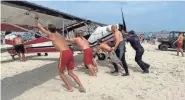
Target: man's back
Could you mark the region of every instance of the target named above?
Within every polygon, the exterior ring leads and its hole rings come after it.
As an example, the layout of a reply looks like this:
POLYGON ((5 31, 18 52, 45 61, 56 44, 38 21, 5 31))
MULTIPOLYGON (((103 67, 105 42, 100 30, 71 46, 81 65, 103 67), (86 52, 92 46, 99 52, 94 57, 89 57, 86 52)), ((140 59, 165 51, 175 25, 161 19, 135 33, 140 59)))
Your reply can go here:
POLYGON ((84 50, 85 49, 90 48, 89 43, 84 37, 77 37, 76 39, 76 43, 80 49, 84 50))
POLYGON ((179 34, 178 41, 179 42, 183 42, 184 38, 182 34, 180 36, 179 34))
POLYGON ((125 40, 123 38, 123 34, 118 30, 114 33, 119 35, 119 40, 121 41, 125 40))
POLYGON ((127 38, 127 41, 130 42, 130 43, 134 50, 139 50, 137 49, 142 48, 142 46, 141 46, 139 38, 135 36, 129 36, 131 37, 127 38))
POLYGON ((65 50, 69 50, 69 46, 68 48, 67 44, 65 40, 61 35, 61 33, 60 35, 57 31, 56 33, 53 33, 51 34, 52 38, 52 42, 54 46, 55 46, 57 50, 61 51, 65 50))

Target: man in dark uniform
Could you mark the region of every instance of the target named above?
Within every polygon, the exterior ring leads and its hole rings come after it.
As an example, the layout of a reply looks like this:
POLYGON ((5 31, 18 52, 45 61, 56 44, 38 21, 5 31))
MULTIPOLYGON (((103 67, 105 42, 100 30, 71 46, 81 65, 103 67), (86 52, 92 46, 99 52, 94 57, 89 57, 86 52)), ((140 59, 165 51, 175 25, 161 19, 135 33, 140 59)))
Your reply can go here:
POLYGON ((127 39, 126 39, 129 43, 130 41, 130 43, 132 47, 136 52, 135 60, 140 67, 143 71, 143 73, 149 73, 149 70, 148 70, 150 66, 150 65, 142 61, 142 57, 144 53, 144 48, 141 46, 140 41, 138 37, 133 30, 131 30, 128 35, 127 39))

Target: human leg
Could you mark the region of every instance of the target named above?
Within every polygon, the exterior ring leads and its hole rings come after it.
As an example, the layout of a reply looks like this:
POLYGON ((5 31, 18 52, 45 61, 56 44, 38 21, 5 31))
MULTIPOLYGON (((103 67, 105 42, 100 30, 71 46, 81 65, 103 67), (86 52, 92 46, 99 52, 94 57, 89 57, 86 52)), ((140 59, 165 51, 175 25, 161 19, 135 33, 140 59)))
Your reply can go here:
POLYGON ((144 72, 148 73, 149 72, 147 66, 145 65, 146 63, 142 61, 142 56, 144 52, 144 50, 140 50, 136 52, 135 60, 140 67, 143 71, 144 72))
POLYGON ((179 56, 179 49, 177 47, 177 56, 179 56))
POLYGON ((78 77, 79 76, 76 76, 73 72, 73 70, 68 70, 68 74, 72 79, 73 77, 73 79, 79 86, 79 91, 81 92, 85 92, 85 90, 80 81, 78 77))
POLYGON ((62 51, 60 55, 59 64, 58 63, 59 74, 61 78, 66 85, 69 92, 72 92, 73 91, 72 87, 66 77, 64 73, 65 68, 68 67, 68 69, 74 69, 74 61, 72 64, 71 58, 72 52, 70 55, 70 52, 66 50, 67 51, 62 51), (70 67, 65 65, 69 65, 68 64, 72 65, 70 67))
POLYGON ((123 65, 124 71, 125 69, 125 75, 123 76, 125 76, 129 75, 128 66, 126 62, 125 56, 125 52, 124 52, 121 60, 123 65))
POLYGON ((20 62, 22 59, 20 54, 20 50, 19 45, 15 45, 14 47, 17 55, 18 55, 20 62))
POLYGON ((118 55, 118 57, 121 61, 123 65, 123 67, 125 71, 125 75, 124 76, 130 75, 129 74, 128 67, 125 57, 125 43, 121 43, 118 48, 118 52, 119 51, 117 55, 118 55))
POLYGON ((19 58, 20 62, 22 60, 21 55, 21 54, 17 52, 17 54, 19 58))
POLYGON ((25 61, 25 52, 24 45, 21 45, 20 47, 20 51, 22 56, 22 60, 25 61))
POLYGON ((59 74, 61 78, 66 85, 69 92, 72 92, 73 91, 72 87, 66 77, 64 73, 64 70, 60 69, 59 70, 59 74))
POLYGON ((113 73, 117 73, 118 71, 118 67, 116 63, 112 63, 114 68, 114 71, 110 72, 113 73))
POLYGON ((96 73, 93 65, 91 64, 86 64, 88 68, 89 69, 92 76, 96 76, 96 73))
POLYGON ((83 60, 84 58, 84 64, 87 65, 87 66, 89 69, 92 76, 96 76, 95 67, 93 65, 93 57, 92 50, 89 48, 84 50, 84 55, 83 60))
POLYGON ((180 49, 180 51, 183 57, 184 57, 183 49, 180 49))
POLYGON ((123 65, 121 61, 120 63, 117 63, 118 69, 120 74, 121 73, 123 76, 124 72, 123 65))
POLYGON ((96 60, 93 58, 92 61, 92 63, 96 72, 98 72, 98 69, 96 60))

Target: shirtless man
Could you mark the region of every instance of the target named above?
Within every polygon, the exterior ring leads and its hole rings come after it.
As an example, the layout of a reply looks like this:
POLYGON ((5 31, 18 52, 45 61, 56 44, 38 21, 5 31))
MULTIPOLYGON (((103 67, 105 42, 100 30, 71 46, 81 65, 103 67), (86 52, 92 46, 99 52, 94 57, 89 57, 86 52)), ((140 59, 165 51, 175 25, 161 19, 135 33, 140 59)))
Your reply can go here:
POLYGON ((79 91, 81 92, 85 92, 85 90, 82 85, 78 77, 73 73, 74 65, 74 59, 72 51, 70 50, 66 43, 65 39, 56 31, 56 27, 52 24, 48 24, 48 30, 47 30, 41 26, 38 22, 38 17, 35 17, 36 21, 36 27, 42 31, 47 37, 48 38, 50 39, 55 47, 60 53, 60 57, 58 66, 59 72, 59 74, 61 78, 67 86, 68 91, 71 92, 73 91, 72 87, 66 77, 64 73, 65 68, 67 67, 68 73, 69 76, 72 77, 79 86, 79 91))
POLYGON ((96 71, 98 71, 97 64, 94 58, 93 59, 93 54, 92 50, 89 45, 89 42, 84 38, 82 34, 84 33, 82 32, 78 32, 77 31, 76 36, 77 37, 68 39, 66 37, 66 41, 70 42, 77 45, 79 49, 83 50, 84 54, 83 58, 84 60, 84 64, 88 66, 86 67, 88 67, 90 71, 92 76, 96 76, 96 71))
POLYGON ((184 38, 182 33, 179 33, 178 38, 173 44, 175 44, 177 41, 177 56, 179 56, 179 50, 184 58, 183 48, 182 50, 183 44, 183 42, 184 38))
POLYGON ((23 42, 24 44, 23 40, 20 35, 17 35, 17 37, 13 39, 14 45, 15 43, 14 47, 16 52, 19 57, 20 61, 25 61, 25 53, 24 55, 25 51, 24 46, 23 42), (20 56, 20 54, 21 54, 21 55, 20 56))
POLYGON ((123 71, 124 73, 123 66, 123 65, 121 61, 117 56, 116 54, 108 43, 104 42, 100 39, 97 41, 97 43, 99 46, 96 51, 97 53, 100 49, 101 50, 105 52, 108 52, 109 57, 112 64, 115 63, 118 67, 118 69, 119 73, 117 75, 120 73, 123 75, 124 74, 123 71))
MULTIPOLYGON (((125 74, 121 75, 124 76, 128 76, 129 75, 128 66, 126 62, 125 55, 125 41, 123 37, 123 34, 118 30, 116 25, 112 25, 111 28, 111 30, 114 35, 115 46, 112 48, 116 53, 117 57, 122 61, 123 66, 125 70, 125 74)), ((117 68, 116 64, 113 63, 114 67, 115 67, 115 71, 111 72, 113 73, 117 73, 118 71, 118 66, 117 68)))

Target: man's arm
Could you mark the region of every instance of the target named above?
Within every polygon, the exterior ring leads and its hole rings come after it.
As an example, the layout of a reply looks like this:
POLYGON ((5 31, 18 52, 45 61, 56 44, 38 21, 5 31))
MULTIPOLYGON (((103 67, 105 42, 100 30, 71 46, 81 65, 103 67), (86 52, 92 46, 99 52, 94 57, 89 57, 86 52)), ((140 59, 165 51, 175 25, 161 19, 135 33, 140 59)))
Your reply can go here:
POLYGON ((51 33, 44 28, 39 22, 38 24, 38 16, 36 16, 35 19, 35 23, 37 28, 43 32, 49 39, 53 39, 51 37, 51 33))
POLYGON ((94 53, 98 53, 101 49, 101 46, 98 46, 94 51, 94 53))
POLYGON ((114 37, 115 41, 114 51, 115 50, 116 50, 119 45, 120 41, 119 35, 120 37, 120 35, 116 33, 114 37))
POLYGON ((172 44, 174 44, 178 41, 180 40, 180 35, 177 40, 172 44))
POLYGON ((131 40, 128 36, 126 39, 127 42, 130 42, 131 40))
POLYGON ((50 36, 51 33, 48 31, 43 27, 41 27, 43 26, 39 23, 38 22, 36 27, 40 30, 45 34, 47 35, 45 36, 50 36))
POLYGON ((76 42, 76 38, 74 38, 66 39, 68 38, 64 39, 68 42, 75 43, 76 42))

